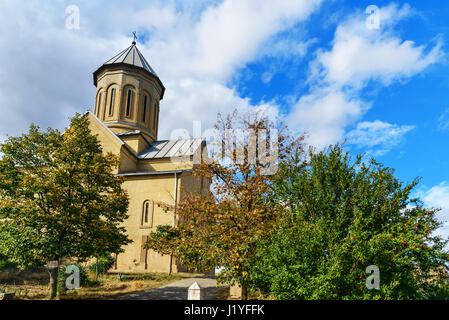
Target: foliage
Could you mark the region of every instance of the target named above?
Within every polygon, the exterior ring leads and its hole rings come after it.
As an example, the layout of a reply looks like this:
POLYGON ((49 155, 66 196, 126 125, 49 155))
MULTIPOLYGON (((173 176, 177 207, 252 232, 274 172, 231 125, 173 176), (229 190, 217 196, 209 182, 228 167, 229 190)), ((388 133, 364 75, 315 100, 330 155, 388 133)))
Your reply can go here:
MULTIPOLYGON (((76 258, 80 261, 109 252, 122 252, 121 247, 130 242, 121 223, 127 218, 128 196, 121 186, 122 180, 114 175, 114 171, 118 165, 118 158, 111 154, 103 155, 100 144, 95 136, 90 133, 87 117, 76 115, 71 121, 70 127, 63 133, 50 128, 42 132, 36 125, 31 125, 28 133, 18 137, 9 137, 0 147, 0 153, 4 154, 0 162, 0 252, 21 268, 29 266, 41 266, 50 261, 60 261, 65 258, 76 258)), ((54 276, 49 278, 55 286, 54 276)))
MULTIPOLYGON (((89 276, 89 281, 86 285, 82 285, 79 289, 62 291, 59 300, 100 300, 111 299, 116 300, 128 295, 138 292, 159 287, 182 278, 180 275, 168 275, 165 273, 138 273, 128 274, 125 281, 117 281, 117 274, 113 273, 106 274, 98 281, 94 281, 92 276, 88 272, 89 276)), ((39 272, 38 273, 27 271, 26 276, 23 272, 19 277, 24 281, 17 281, 16 285, 11 282, 0 286, 0 294, 3 288, 9 292, 15 292, 15 300, 47 300, 46 292, 47 288, 42 282, 47 274, 39 272)))
POLYGON ((112 268, 115 262, 115 260, 113 256, 109 254, 105 254, 105 255, 100 256, 96 262, 89 267, 92 272, 96 272, 98 274, 105 274, 108 270, 112 268))
POLYGON ((293 167, 302 165, 295 158, 290 159, 290 164, 281 166, 275 185, 277 201, 284 203, 289 210, 279 225, 276 233, 270 238, 260 241, 250 272, 252 286, 273 295, 279 299, 445 299, 449 298, 448 267, 449 255, 444 249, 448 242, 433 234, 440 224, 435 217, 436 209, 424 208, 420 200, 412 197, 412 190, 418 183, 418 179, 404 186, 395 176, 393 171, 372 159, 366 163, 360 155, 353 163, 347 153, 343 152, 340 144, 318 153, 310 152, 308 165, 300 170, 291 171, 293 167), (368 290, 366 286, 366 267, 376 265, 380 270, 380 290, 368 290))
POLYGON ((7 257, 0 255, 0 272, 1 272, 5 269, 11 267, 16 267, 16 264, 12 263, 13 262, 8 261, 7 257))
POLYGON ((213 157, 209 158, 203 155, 203 160, 195 169, 194 174, 200 179, 211 182, 211 192, 192 192, 183 198, 176 209, 178 224, 174 228, 167 226, 158 228, 156 233, 151 233, 147 246, 163 254, 172 254, 180 264, 195 270, 209 270, 215 267, 225 267, 219 277, 219 281, 233 284, 237 283, 245 287, 247 282, 249 263, 254 252, 254 245, 257 239, 267 237, 279 215, 279 205, 271 201, 271 182, 279 161, 285 158, 294 150, 301 152, 301 138, 295 139, 288 135, 287 129, 284 125, 270 121, 267 117, 260 113, 251 113, 241 116, 236 112, 224 118, 219 115, 215 128, 218 138, 209 147, 213 157), (248 132, 247 136, 229 143, 228 137, 240 130, 248 132))

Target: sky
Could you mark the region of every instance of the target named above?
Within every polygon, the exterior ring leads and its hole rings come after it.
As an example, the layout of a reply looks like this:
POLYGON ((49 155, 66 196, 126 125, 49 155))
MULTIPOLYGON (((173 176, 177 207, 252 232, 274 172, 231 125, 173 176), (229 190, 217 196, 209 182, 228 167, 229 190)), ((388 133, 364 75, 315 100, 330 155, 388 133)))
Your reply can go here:
POLYGON ((159 139, 169 138, 174 129, 193 130, 193 121, 201 121, 203 131, 213 126, 218 111, 225 114, 235 109, 257 108, 279 117, 297 134, 308 132, 307 142, 319 149, 338 142, 346 141, 345 148, 352 154, 364 153, 395 169, 395 175, 406 184, 418 176, 422 179, 415 192, 429 207, 442 208, 438 217, 444 224, 438 233, 449 237, 449 19, 449 2, 437 0, 390 1, 308 0, 231 0, 213 1, 205 0, 91 1, 1 0, 0 5, 0 112, 0 139, 24 133, 31 123, 63 129, 74 114, 92 109, 95 93, 92 74, 98 67, 131 44, 133 31, 137 31, 139 48, 167 88, 161 105, 159 139))

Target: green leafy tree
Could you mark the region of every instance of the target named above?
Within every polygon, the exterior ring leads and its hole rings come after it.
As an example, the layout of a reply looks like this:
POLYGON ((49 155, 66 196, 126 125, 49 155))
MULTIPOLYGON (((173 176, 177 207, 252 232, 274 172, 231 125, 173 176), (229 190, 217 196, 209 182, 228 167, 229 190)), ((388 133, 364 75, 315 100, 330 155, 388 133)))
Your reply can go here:
MULTIPOLYGON (((42 266, 50 261, 58 261, 58 266, 63 258, 76 258, 81 261, 101 255, 105 250, 109 252, 122 252, 121 247, 130 242, 121 223, 127 218, 128 196, 121 186, 123 182, 113 173, 118 164, 118 158, 111 154, 103 155, 101 147, 96 137, 90 133, 87 117, 77 114, 71 121, 70 127, 63 133, 50 128, 43 132, 35 125, 31 126, 28 133, 18 137, 10 137, 0 145, 0 151, 3 156, 0 162, 0 252, 21 268, 32 266, 42 266)), ((57 269, 49 269, 50 279, 50 297, 54 298, 57 293, 57 269)))
POLYGON ((296 156, 281 166, 275 185, 277 201, 286 205, 286 214, 273 237, 260 242, 250 272, 252 286, 281 299, 442 299, 448 297, 448 254, 445 250, 448 241, 432 234, 441 225, 434 216, 438 210, 424 208, 421 201, 411 196, 418 179, 404 186, 395 176, 393 171, 372 159, 365 163, 361 155, 353 162, 340 144, 318 153, 310 152, 307 166, 302 168, 296 156), (370 275, 366 273, 366 268, 371 265, 378 266, 380 273, 379 290, 367 288, 366 282, 370 275))

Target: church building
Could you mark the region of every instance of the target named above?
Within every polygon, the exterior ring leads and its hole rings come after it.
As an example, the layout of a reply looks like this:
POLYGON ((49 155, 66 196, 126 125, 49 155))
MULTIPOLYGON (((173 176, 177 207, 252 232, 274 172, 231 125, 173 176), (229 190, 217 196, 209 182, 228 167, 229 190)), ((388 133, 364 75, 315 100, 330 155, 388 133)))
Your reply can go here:
POLYGON ((157 225, 173 225, 177 224, 176 205, 186 192, 202 192, 209 189, 209 184, 193 174, 194 160, 200 158, 206 147, 205 142, 201 139, 158 140, 159 117, 160 103, 164 96, 165 88, 158 76, 138 49, 135 40, 132 45, 106 62, 94 72, 93 79, 96 90, 94 109, 85 113, 89 120, 91 132, 97 136, 105 153, 110 152, 119 156, 120 162, 117 174, 125 179, 123 186, 127 191, 130 199, 128 213, 129 217, 124 223, 128 236, 133 242, 126 246, 124 252, 117 255, 115 264, 111 271, 120 272, 177 272, 181 269, 170 256, 162 256, 143 247, 150 232, 156 230, 157 225), (161 201, 174 206, 173 212, 166 212, 158 205, 161 201))

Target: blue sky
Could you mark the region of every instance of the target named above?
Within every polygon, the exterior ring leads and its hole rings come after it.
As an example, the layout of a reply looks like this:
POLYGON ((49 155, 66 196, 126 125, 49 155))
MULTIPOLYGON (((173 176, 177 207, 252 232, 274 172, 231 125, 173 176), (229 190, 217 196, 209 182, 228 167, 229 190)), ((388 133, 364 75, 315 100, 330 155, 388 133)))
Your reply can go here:
MULTIPOLYGON (((449 106, 449 69, 447 57, 443 56, 438 61, 418 73, 387 85, 383 85, 373 81, 361 90, 360 95, 372 104, 361 120, 366 121, 374 121, 379 120, 400 125, 415 126, 396 143, 390 152, 375 152, 383 146, 378 145, 372 150, 366 146, 354 145, 349 149, 354 153, 372 151, 375 157, 395 169, 398 177, 407 182, 418 176, 423 176, 423 184, 431 186, 449 178, 449 157, 444 156, 448 151, 449 130, 444 130, 440 122, 449 120, 448 110, 449 106)), ((314 51, 330 47, 339 21, 356 10, 363 10, 369 4, 375 4, 381 7, 395 2, 398 6, 408 3, 414 12, 395 26, 395 34, 402 39, 415 41, 417 45, 431 45, 437 41, 443 42, 442 55, 446 55, 449 30, 449 6, 440 1, 418 1, 400 2, 380 1, 374 2, 346 1, 324 3, 319 11, 312 16, 302 27, 307 30, 308 37, 316 40, 309 48, 310 55, 299 61, 292 59, 280 61, 278 57, 269 57, 246 64, 239 72, 250 74, 242 80, 237 79, 231 82, 242 96, 249 97, 252 104, 256 104, 274 99, 281 102, 280 110, 288 115, 292 105, 287 101, 292 93, 297 95, 306 94, 311 87, 305 84, 309 65, 313 58, 314 51), (269 82, 264 81, 263 75, 271 70, 273 64, 276 71, 269 82), (328 18, 334 15, 341 18, 331 22, 328 18)), ((292 31, 282 33, 277 36, 278 41, 289 37, 296 32, 295 27, 292 31)), ((356 121, 348 126, 347 130, 356 127, 356 121)))
MULTIPOLYGON (((43 127, 50 126, 63 128, 74 113, 90 109, 93 104, 95 89, 92 83, 92 72, 114 55, 130 45, 132 31, 137 30, 139 35, 138 46, 166 86, 166 95, 161 104, 160 138, 168 138, 175 129, 184 128, 192 132, 192 121, 200 120, 204 131, 214 123, 217 112, 228 112, 234 109, 258 108, 279 116, 297 133, 309 132, 309 143, 320 148, 346 139, 346 148, 353 154, 365 152, 396 170, 396 176, 406 183, 418 176, 423 178, 416 192, 429 206, 444 208, 439 216, 442 221, 449 220, 449 20, 449 4, 443 1, 406 1, 261 0, 217 1, 202 0, 104 1, 23 1, 3 0, 0 4, 0 58, 3 63, 0 69, 0 138, 22 133, 32 121, 43 127), (70 4, 79 8, 80 28, 68 28, 66 9, 70 4), (379 28, 368 28, 366 8, 372 4, 379 8, 379 28)), ((440 232, 449 236, 449 223, 440 232)))

